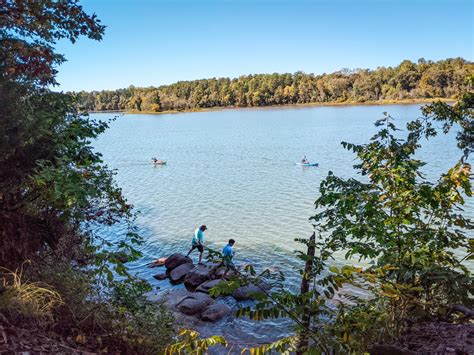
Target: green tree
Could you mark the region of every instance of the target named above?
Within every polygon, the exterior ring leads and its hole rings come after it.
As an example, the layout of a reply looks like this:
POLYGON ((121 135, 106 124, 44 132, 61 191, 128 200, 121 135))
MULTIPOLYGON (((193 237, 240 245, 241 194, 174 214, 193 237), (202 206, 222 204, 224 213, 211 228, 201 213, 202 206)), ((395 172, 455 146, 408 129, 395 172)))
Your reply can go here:
MULTIPOLYGON (((82 35, 95 39, 101 39, 104 29, 94 17, 86 14, 76 1, 20 1, 0 1, 0 179, 0 266, 16 271, 29 259, 34 266, 23 275, 52 285, 59 293, 62 301, 55 309, 51 320, 63 335, 81 339, 90 335, 96 338, 106 334, 108 339, 96 345, 96 349, 138 353, 148 351, 160 352, 172 336, 171 317, 163 309, 150 306, 141 295, 151 287, 129 273, 123 263, 137 259, 141 255, 135 248, 142 242, 133 225, 134 213, 114 181, 114 174, 102 161, 101 155, 93 150, 91 143, 108 127, 107 122, 98 121, 78 112, 75 97, 51 91, 44 86, 55 83, 56 67, 64 58, 55 53, 53 46, 56 40, 66 38, 73 42, 82 35), (98 226, 109 226, 123 222, 127 232, 115 236, 114 240, 106 240, 97 231, 98 226)), ((115 108, 120 100, 116 92, 94 93, 96 103, 102 101, 103 109, 115 108)), ((34 323, 35 327, 46 326, 24 313, 17 319, 9 319, 22 326, 34 323)), ((11 278, 14 274, 1 271, 0 278, 7 295, 14 288, 11 278)), ((2 309, 10 307, 2 297, 2 309)), ((40 296, 34 293, 27 296, 32 299, 40 296)), ((76 97, 89 97, 82 93, 76 97)))
POLYGON ((56 83, 54 78, 57 72, 56 66, 65 61, 63 56, 55 52, 53 47, 56 41, 65 38, 74 43, 81 35, 97 40, 101 39, 105 28, 96 17, 96 15, 87 15, 76 0, 56 1, 49 0, 43 1, 25 1, 1 0, 0 5, 0 65, 2 77, 14 80, 25 81, 31 81, 43 85, 56 83))

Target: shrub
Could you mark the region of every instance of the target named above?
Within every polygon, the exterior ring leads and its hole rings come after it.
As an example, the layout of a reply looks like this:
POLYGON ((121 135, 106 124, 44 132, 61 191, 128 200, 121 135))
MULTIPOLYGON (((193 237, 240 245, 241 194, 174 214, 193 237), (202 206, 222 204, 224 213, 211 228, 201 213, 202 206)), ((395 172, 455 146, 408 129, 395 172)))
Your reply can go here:
POLYGON ((61 293, 64 303, 56 308, 55 319, 52 329, 56 332, 80 340, 83 346, 89 346, 95 350, 108 351, 114 350, 122 352, 149 353, 161 353, 170 342, 175 332, 173 326, 173 317, 162 304, 148 302, 143 293, 152 289, 147 282, 135 278, 113 282, 106 287, 93 271, 70 266, 67 262, 53 265, 42 265, 38 277, 52 285, 61 293))

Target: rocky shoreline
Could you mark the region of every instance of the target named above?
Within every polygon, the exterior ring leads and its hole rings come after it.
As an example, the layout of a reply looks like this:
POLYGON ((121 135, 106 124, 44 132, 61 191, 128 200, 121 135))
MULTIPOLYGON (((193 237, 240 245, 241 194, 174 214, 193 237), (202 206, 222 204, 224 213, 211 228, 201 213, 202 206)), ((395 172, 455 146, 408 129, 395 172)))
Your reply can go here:
MULTIPOLYGON (((167 270, 155 275, 154 278, 161 281, 168 280, 171 284, 177 286, 167 291, 155 291, 148 294, 148 299, 153 302, 163 302, 181 324, 191 328, 201 328, 205 323, 211 326, 208 330, 219 328, 222 323, 217 321, 232 322, 239 320, 233 317, 234 310, 244 303, 246 305, 258 294, 269 288, 265 285, 250 285, 241 286, 228 296, 210 297, 209 290, 223 281, 222 277, 225 269, 217 263, 207 262, 195 266, 191 259, 181 254, 177 253, 167 258, 163 265, 167 270)), ((438 322, 428 322, 408 329, 396 343, 390 344, 374 344, 370 349, 371 354, 404 354, 408 355, 422 353, 457 354, 469 354, 474 353, 474 324, 457 324, 438 322)), ((229 272, 226 279, 236 275, 229 272)), ((225 351, 219 348, 214 353, 220 353, 225 351)), ((207 336, 213 335, 212 330, 207 336)))
MULTIPOLYGON (((207 322, 215 322, 231 314, 232 309, 228 305, 228 303, 238 304, 238 302, 252 300, 256 296, 269 289, 269 286, 264 284, 258 285, 250 284, 238 287, 230 296, 221 296, 214 298, 209 295, 209 290, 224 281, 223 276, 226 268, 218 263, 208 262, 195 265, 191 259, 179 253, 175 253, 168 257, 162 266, 166 267, 166 271, 155 275, 154 278, 161 281, 165 280, 169 280, 172 285, 178 285, 183 284, 185 288, 179 288, 166 292, 152 292, 147 295, 150 301, 164 301, 167 308, 175 314, 189 316, 207 322), (234 302, 224 302, 225 298, 233 297, 234 302)), ((226 275, 226 279, 236 275, 231 269, 226 275)))

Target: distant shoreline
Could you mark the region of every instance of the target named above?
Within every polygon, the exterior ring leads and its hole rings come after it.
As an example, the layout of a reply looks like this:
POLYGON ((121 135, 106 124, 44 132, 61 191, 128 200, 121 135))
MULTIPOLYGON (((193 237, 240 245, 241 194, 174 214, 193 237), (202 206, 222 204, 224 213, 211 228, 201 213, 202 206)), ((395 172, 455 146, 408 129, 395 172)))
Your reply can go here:
POLYGON ((89 113, 111 113, 134 114, 151 114, 155 115, 187 113, 206 112, 230 110, 261 109, 276 109, 295 108, 314 107, 337 106, 371 106, 394 105, 426 104, 436 101, 447 102, 455 102, 455 99, 445 98, 430 98, 428 99, 414 99, 392 100, 369 101, 363 102, 346 101, 344 102, 326 102, 302 103, 279 105, 257 106, 246 106, 242 107, 236 106, 227 106, 179 110, 172 110, 155 112, 151 111, 123 110, 113 110, 89 111, 89 113))

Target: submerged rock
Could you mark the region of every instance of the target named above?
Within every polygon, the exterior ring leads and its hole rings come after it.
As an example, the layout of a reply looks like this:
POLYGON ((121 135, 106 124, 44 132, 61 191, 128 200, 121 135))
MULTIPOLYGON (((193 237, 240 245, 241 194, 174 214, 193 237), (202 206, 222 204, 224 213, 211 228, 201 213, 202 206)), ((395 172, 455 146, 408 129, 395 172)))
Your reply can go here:
POLYGON ((197 265, 192 269, 188 272, 184 280, 184 284, 188 290, 194 291, 197 287, 203 283, 211 278, 212 268, 205 265, 197 265))
POLYGON ((187 263, 191 263, 192 265, 192 260, 188 257, 180 253, 175 253, 166 259, 165 263, 165 267, 166 267, 168 272, 177 267, 181 265, 187 263))
POLYGON ((176 284, 181 282, 189 271, 195 266, 191 263, 184 263, 173 269, 170 273, 170 279, 172 283, 176 284))
POLYGON ((177 303, 176 308, 183 313, 187 315, 195 315, 199 314, 209 305, 214 302, 211 297, 204 293, 196 292, 184 297, 184 298, 177 303))
POLYGON ((212 322, 216 321, 224 317, 230 313, 230 307, 225 304, 221 303, 214 303, 210 305, 202 312, 201 317, 201 319, 205 321, 212 322))
POLYGON ((163 280, 167 279, 168 275, 165 273, 159 273, 161 274, 157 274, 153 276, 155 279, 160 281, 163 280))

